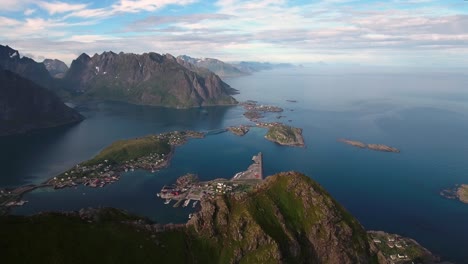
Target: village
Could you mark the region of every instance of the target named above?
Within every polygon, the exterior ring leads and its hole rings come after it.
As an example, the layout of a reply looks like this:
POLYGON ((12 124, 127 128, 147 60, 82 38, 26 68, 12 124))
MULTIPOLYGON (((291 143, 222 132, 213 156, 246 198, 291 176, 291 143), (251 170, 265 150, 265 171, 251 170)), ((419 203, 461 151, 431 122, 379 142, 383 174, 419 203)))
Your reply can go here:
POLYGON ((178 178, 175 184, 163 187, 157 196, 165 200, 164 204, 168 204, 174 200, 175 202, 173 207, 178 207, 182 204, 183 208, 189 205, 191 201, 195 201, 192 206, 195 207, 200 200, 205 199, 213 198, 220 195, 245 192, 263 180, 263 160, 262 153, 257 153, 259 154, 252 157, 253 163, 244 171, 237 173, 230 179, 221 178, 204 182, 200 182, 197 176, 193 174, 187 174, 178 178))
MULTIPOLYGON (((425 249, 423 248, 413 240, 408 238, 403 237, 398 235, 390 234, 380 231, 369 231, 370 241, 386 259, 388 263, 393 264, 399 264, 414 263, 415 258, 427 255, 429 257, 433 257, 430 251, 424 252, 425 249)), ((418 261, 425 263, 422 258, 418 261)))
POLYGON ((71 169, 49 180, 48 183, 56 189, 76 186, 80 184, 94 188, 99 187, 103 187, 108 184, 111 184, 119 180, 122 172, 133 171, 137 169, 141 169, 149 171, 153 173, 160 169, 167 167, 170 161, 173 147, 185 144, 189 138, 203 138, 205 133, 193 131, 176 131, 149 136, 153 140, 167 142, 171 147, 170 152, 166 154, 153 152, 134 159, 130 159, 123 162, 116 162, 107 159, 94 164, 93 160, 81 163, 76 165, 71 169))

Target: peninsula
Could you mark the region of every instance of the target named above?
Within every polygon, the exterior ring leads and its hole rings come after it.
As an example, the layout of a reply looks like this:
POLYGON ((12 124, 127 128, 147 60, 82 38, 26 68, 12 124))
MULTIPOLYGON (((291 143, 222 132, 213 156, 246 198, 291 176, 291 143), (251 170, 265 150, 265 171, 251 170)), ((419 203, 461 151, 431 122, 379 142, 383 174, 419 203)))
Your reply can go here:
POLYGON ((176 131, 155 135, 151 135, 133 139, 116 141, 102 151, 96 156, 90 160, 86 161, 51 179, 47 183, 57 188, 69 187, 74 186, 79 183, 83 183, 92 187, 103 187, 106 183, 111 183, 119 179, 120 173, 130 171, 128 170, 143 169, 153 172, 168 166, 175 147, 184 144, 190 138, 204 138, 204 133, 192 131, 176 131))
POLYGON ((358 148, 365 148, 376 151, 387 152, 399 153, 400 151, 399 149, 385 145, 381 144, 368 144, 358 141, 346 139, 342 138, 343 139, 338 139, 338 141, 358 148))
POLYGON ((260 123, 257 125, 264 127, 265 124, 269 127, 267 134, 265 136, 266 139, 281 145, 300 147, 304 147, 305 145, 304 140, 302 134, 302 129, 289 126, 280 123, 260 123))

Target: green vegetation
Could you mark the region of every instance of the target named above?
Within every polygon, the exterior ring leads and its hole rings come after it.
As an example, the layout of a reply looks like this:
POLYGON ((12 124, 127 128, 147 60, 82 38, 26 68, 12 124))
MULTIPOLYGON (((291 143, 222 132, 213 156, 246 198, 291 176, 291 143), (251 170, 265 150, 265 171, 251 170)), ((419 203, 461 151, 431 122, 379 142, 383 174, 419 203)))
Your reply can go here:
POLYGON ((378 237, 373 233, 367 234, 357 220, 353 217, 341 206, 318 184, 304 175, 292 172, 270 176, 250 191, 241 195, 221 195, 211 199, 202 200, 202 209, 192 217, 187 225, 173 226, 156 225, 116 209, 89 209, 74 213, 60 214, 48 213, 29 217, 17 216, 0 216, 0 247, 3 251, 2 258, 6 263, 265 263, 377 263, 377 252, 386 256, 402 251, 412 260, 427 260, 424 249, 411 240, 398 239, 396 243, 401 243, 405 250, 385 248, 387 236, 378 237), (374 251, 375 245, 371 248, 370 241, 374 238, 380 238, 383 242, 376 246, 381 250, 374 251))
POLYGON ((92 159, 82 164, 85 165, 94 165, 105 162, 105 160, 112 164, 120 164, 126 161, 134 160, 152 154, 166 155, 170 153, 171 147, 167 138, 163 138, 156 136, 147 136, 145 137, 127 140, 120 140, 113 143, 100 152, 99 154, 92 159))
POLYGON ((420 263, 435 263, 439 260, 435 257, 428 251, 411 239, 405 238, 395 234, 390 234, 380 231, 369 231, 369 240, 372 241, 373 245, 380 254, 381 254, 389 261, 397 263, 409 263, 413 262, 420 263))
POLYGON ((291 127, 283 124, 276 124, 271 126, 265 136, 265 138, 269 140, 277 143, 282 145, 295 146, 304 146, 304 140, 302 136, 302 129, 298 128, 291 127))

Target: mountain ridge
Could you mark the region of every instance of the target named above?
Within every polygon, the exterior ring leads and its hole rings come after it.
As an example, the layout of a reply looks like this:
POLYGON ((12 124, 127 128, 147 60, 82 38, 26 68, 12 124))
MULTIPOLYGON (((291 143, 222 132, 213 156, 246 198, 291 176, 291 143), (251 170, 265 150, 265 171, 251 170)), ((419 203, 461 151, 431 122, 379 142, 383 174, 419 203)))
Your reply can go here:
POLYGON ((217 105, 232 105, 238 102, 229 95, 234 94, 236 90, 232 88, 213 73, 204 71, 199 71, 195 68, 191 69, 178 63, 175 57, 169 54, 162 55, 151 52, 142 54, 105 52, 101 54, 95 54, 91 57, 84 53, 73 61, 64 78, 73 91, 82 94, 80 98, 91 99, 102 99, 127 102, 137 104, 183 108, 217 105))
POLYGON ((60 126, 81 121, 84 117, 73 109, 70 108, 63 103, 60 98, 51 91, 38 85, 32 81, 22 77, 15 73, 0 68, 0 136, 14 134, 23 133, 39 129, 60 126))

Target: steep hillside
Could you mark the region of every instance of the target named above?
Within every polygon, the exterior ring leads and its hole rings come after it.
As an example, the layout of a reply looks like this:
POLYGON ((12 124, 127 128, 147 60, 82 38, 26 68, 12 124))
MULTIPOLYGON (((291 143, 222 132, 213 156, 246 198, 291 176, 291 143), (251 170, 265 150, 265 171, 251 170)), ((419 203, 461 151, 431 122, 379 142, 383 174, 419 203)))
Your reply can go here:
POLYGON ((0 136, 10 134, 23 133, 28 131, 42 128, 53 127, 80 121, 84 118, 76 111, 68 107, 54 94, 50 91, 12 72, 0 69, 0 136))
POLYGON ((53 79, 47 70, 44 64, 36 62, 28 57, 21 57, 19 52, 15 50, 8 46, 4 46, 0 45, 0 67, 4 69, 15 73, 22 77, 30 80, 46 88, 51 89, 56 88, 53 79))
POLYGON ((230 96, 235 90, 225 83, 216 75, 210 72, 201 73, 187 68, 177 62, 176 58, 168 54, 162 55, 155 53, 146 53, 141 55, 121 53, 105 52, 99 55, 95 54, 92 58, 85 54, 80 55, 72 64, 64 79, 74 91, 82 93, 81 99, 100 99, 121 101, 138 104, 183 108, 216 105, 229 105, 238 103, 230 96))

